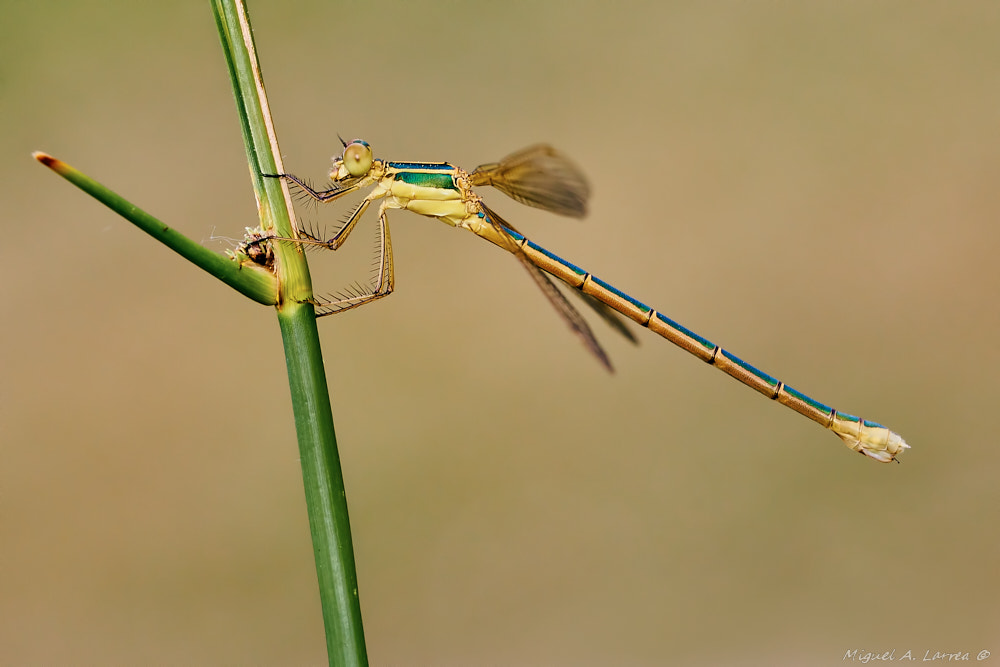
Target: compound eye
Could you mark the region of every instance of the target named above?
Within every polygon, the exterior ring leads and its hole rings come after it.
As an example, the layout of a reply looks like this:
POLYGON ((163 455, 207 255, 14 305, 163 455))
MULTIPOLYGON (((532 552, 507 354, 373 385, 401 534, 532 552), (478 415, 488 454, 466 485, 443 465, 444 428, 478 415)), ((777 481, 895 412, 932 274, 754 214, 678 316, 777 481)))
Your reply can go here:
POLYGON ((342 160, 344 165, 348 172, 352 177, 361 177, 368 173, 373 163, 373 154, 369 144, 361 140, 355 140, 348 144, 345 148, 342 160))

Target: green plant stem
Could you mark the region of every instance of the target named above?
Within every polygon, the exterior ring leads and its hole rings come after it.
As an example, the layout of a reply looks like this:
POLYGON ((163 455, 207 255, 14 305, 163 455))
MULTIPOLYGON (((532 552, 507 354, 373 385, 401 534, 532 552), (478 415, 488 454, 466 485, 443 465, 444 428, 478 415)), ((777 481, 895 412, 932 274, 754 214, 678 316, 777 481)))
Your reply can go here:
MULTIPOLYGON (((314 311, 311 305, 312 287, 304 254, 293 244, 275 244, 275 267, 281 288, 278 316, 283 338, 305 490, 327 640, 329 663, 339 665, 367 665, 367 659, 347 503, 314 311)), ((264 230, 274 228, 280 237, 294 232, 290 199, 284 182, 260 177, 260 173, 283 173, 248 17, 242 0, 214 0, 213 7, 231 77, 264 230)))
POLYGON ((210 250, 183 235, 106 187, 62 161, 42 152, 34 152, 33 157, 134 224, 142 230, 196 265, 250 298, 265 305, 276 305, 278 298, 278 283, 274 274, 262 267, 247 263, 241 264, 225 256, 210 250))
MULTIPOLYGON (((35 153, 35 158, 115 211, 176 252, 259 303, 276 306, 283 339, 294 414, 330 664, 343 665, 368 665, 347 504, 313 303, 311 280, 304 255, 294 243, 275 243, 273 271, 245 259, 241 261, 215 253, 197 244, 89 177, 45 153, 35 153)), ((233 86, 261 221, 261 229, 286 238, 295 234, 291 203, 285 183, 261 177, 261 173, 283 173, 246 9, 242 0, 214 0, 212 4, 233 86)))
POLYGON ((299 439, 301 463, 317 572, 326 626, 328 649, 331 665, 367 664, 353 548, 345 490, 333 427, 331 407, 320 348, 312 342, 317 334, 315 316, 311 305, 283 308, 278 315, 283 338, 296 427, 299 439))

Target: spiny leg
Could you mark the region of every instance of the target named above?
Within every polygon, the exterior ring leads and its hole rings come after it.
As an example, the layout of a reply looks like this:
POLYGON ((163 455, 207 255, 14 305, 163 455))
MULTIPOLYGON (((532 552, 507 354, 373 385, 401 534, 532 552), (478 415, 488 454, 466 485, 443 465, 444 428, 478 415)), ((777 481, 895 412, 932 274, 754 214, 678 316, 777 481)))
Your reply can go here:
MULTIPOLYGON (((296 230, 297 238, 271 237, 274 241, 283 241, 335 250, 341 246, 369 205, 372 198, 366 198, 355 210, 348 220, 332 238, 327 240, 320 238, 303 227, 296 222, 296 230)), ((340 187, 336 185, 326 190, 316 190, 301 179, 291 174, 262 174, 263 177, 274 178, 282 178, 296 186, 299 190, 318 202, 325 203, 331 202, 360 188, 363 183, 356 183, 347 187, 340 187)))
POLYGON ((298 228, 299 238, 293 239, 281 237, 273 237, 274 240, 291 242, 309 246, 318 246, 334 251, 341 247, 373 200, 369 197, 362 201, 332 238, 325 240, 317 237, 304 229, 298 228))
POLYGON ((372 285, 366 288, 357 283, 338 293, 332 294, 327 297, 316 299, 315 304, 317 317, 340 313, 386 296, 394 290, 394 271, 390 236, 385 213, 384 204, 379 211, 379 229, 377 267, 372 285))
MULTIPOLYGON (((393 291, 394 279, 391 243, 383 204, 379 211, 379 226, 377 268, 373 284, 367 288, 357 283, 327 297, 320 297, 313 300, 317 317, 338 313, 364 304, 387 295, 393 291)), ((301 228, 297 228, 298 238, 270 237, 271 241, 288 242, 300 245, 323 248, 335 251, 342 246, 376 196, 372 193, 360 203, 333 237, 324 240, 301 228)), ((359 184, 344 188, 334 188, 324 191, 317 191, 292 174, 268 175, 263 176, 286 178, 311 197, 321 202, 329 202, 358 189, 359 184)))
MULTIPOLYGON (((371 203, 372 197, 366 197, 358 206, 347 220, 342 228, 330 239, 325 244, 330 250, 336 250, 341 247, 371 203)), ((387 228, 385 222, 384 205, 379 212, 381 232, 384 238, 388 238, 387 228)))
POLYGON ((356 190, 360 187, 360 183, 346 187, 339 187, 337 184, 325 190, 317 190, 313 188, 301 179, 291 174, 262 174, 263 177, 272 178, 282 178, 295 184, 300 190, 311 198, 319 202, 324 203, 333 201, 347 194, 356 190))

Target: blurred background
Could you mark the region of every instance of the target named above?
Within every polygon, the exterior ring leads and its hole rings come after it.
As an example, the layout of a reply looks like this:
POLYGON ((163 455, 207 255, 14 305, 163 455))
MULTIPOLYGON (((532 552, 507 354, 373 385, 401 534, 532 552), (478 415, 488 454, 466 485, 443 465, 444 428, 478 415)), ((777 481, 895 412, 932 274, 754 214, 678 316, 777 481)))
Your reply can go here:
MULTIPOLYGON (((469 234, 408 213, 390 213, 398 289, 390 298, 320 323, 352 519, 367 640, 372 664, 669 664, 702 665, 841 664, 846 653, 1000 652, 997 445, 994 425, 1000 368, 997 247, 1000 204, 1000 4, 986 2, 696 3, 346 3, 302 1, 251 6, 261 62, 287 170, 321 182, 343 137, 365 137, 385 159, 453 162, 468 169, 540 140, 554 144, 581 166, 593 183, 591 214, 584 222, 558 218, 485 191, 486 200, 530 237, 810 395, 893 427, 914 446, 897 466, 879 464, 847 451, 837 438, 637 327, 638 349, 593 322, 618 371, 611 377, 585 352, 511 257, 469 234)), ((274 315, 200 272, 31 159, 41 149, 86 172, 189 236, 222 252, 258 221, 228 77, 208 2, 8 2, 0 32, 0 164, 7 285, 0 347, 0 664, 321 664, 325 645, 280 336, 274 315)), ((368 223, 335 255, 312 255, 316 282, 329 265, 367 267, 375 229, 368 223)), ((335 207, 302 215, 323 225, 344 215, 335 207)))

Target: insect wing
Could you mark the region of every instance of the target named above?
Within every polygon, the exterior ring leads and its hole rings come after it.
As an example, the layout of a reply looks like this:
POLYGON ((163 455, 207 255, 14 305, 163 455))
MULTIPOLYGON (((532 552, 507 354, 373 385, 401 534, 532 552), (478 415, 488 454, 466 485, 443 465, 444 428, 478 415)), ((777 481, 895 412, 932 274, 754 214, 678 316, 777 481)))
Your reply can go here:
POLYGON ((579 218, 585 216, 590 189, 585 177, 575 165, 549 145, 538 144, 508 155, 499 162, 479 166, 470 176, 473 185, 490 185, 521 203, 562 215, 579 218))

